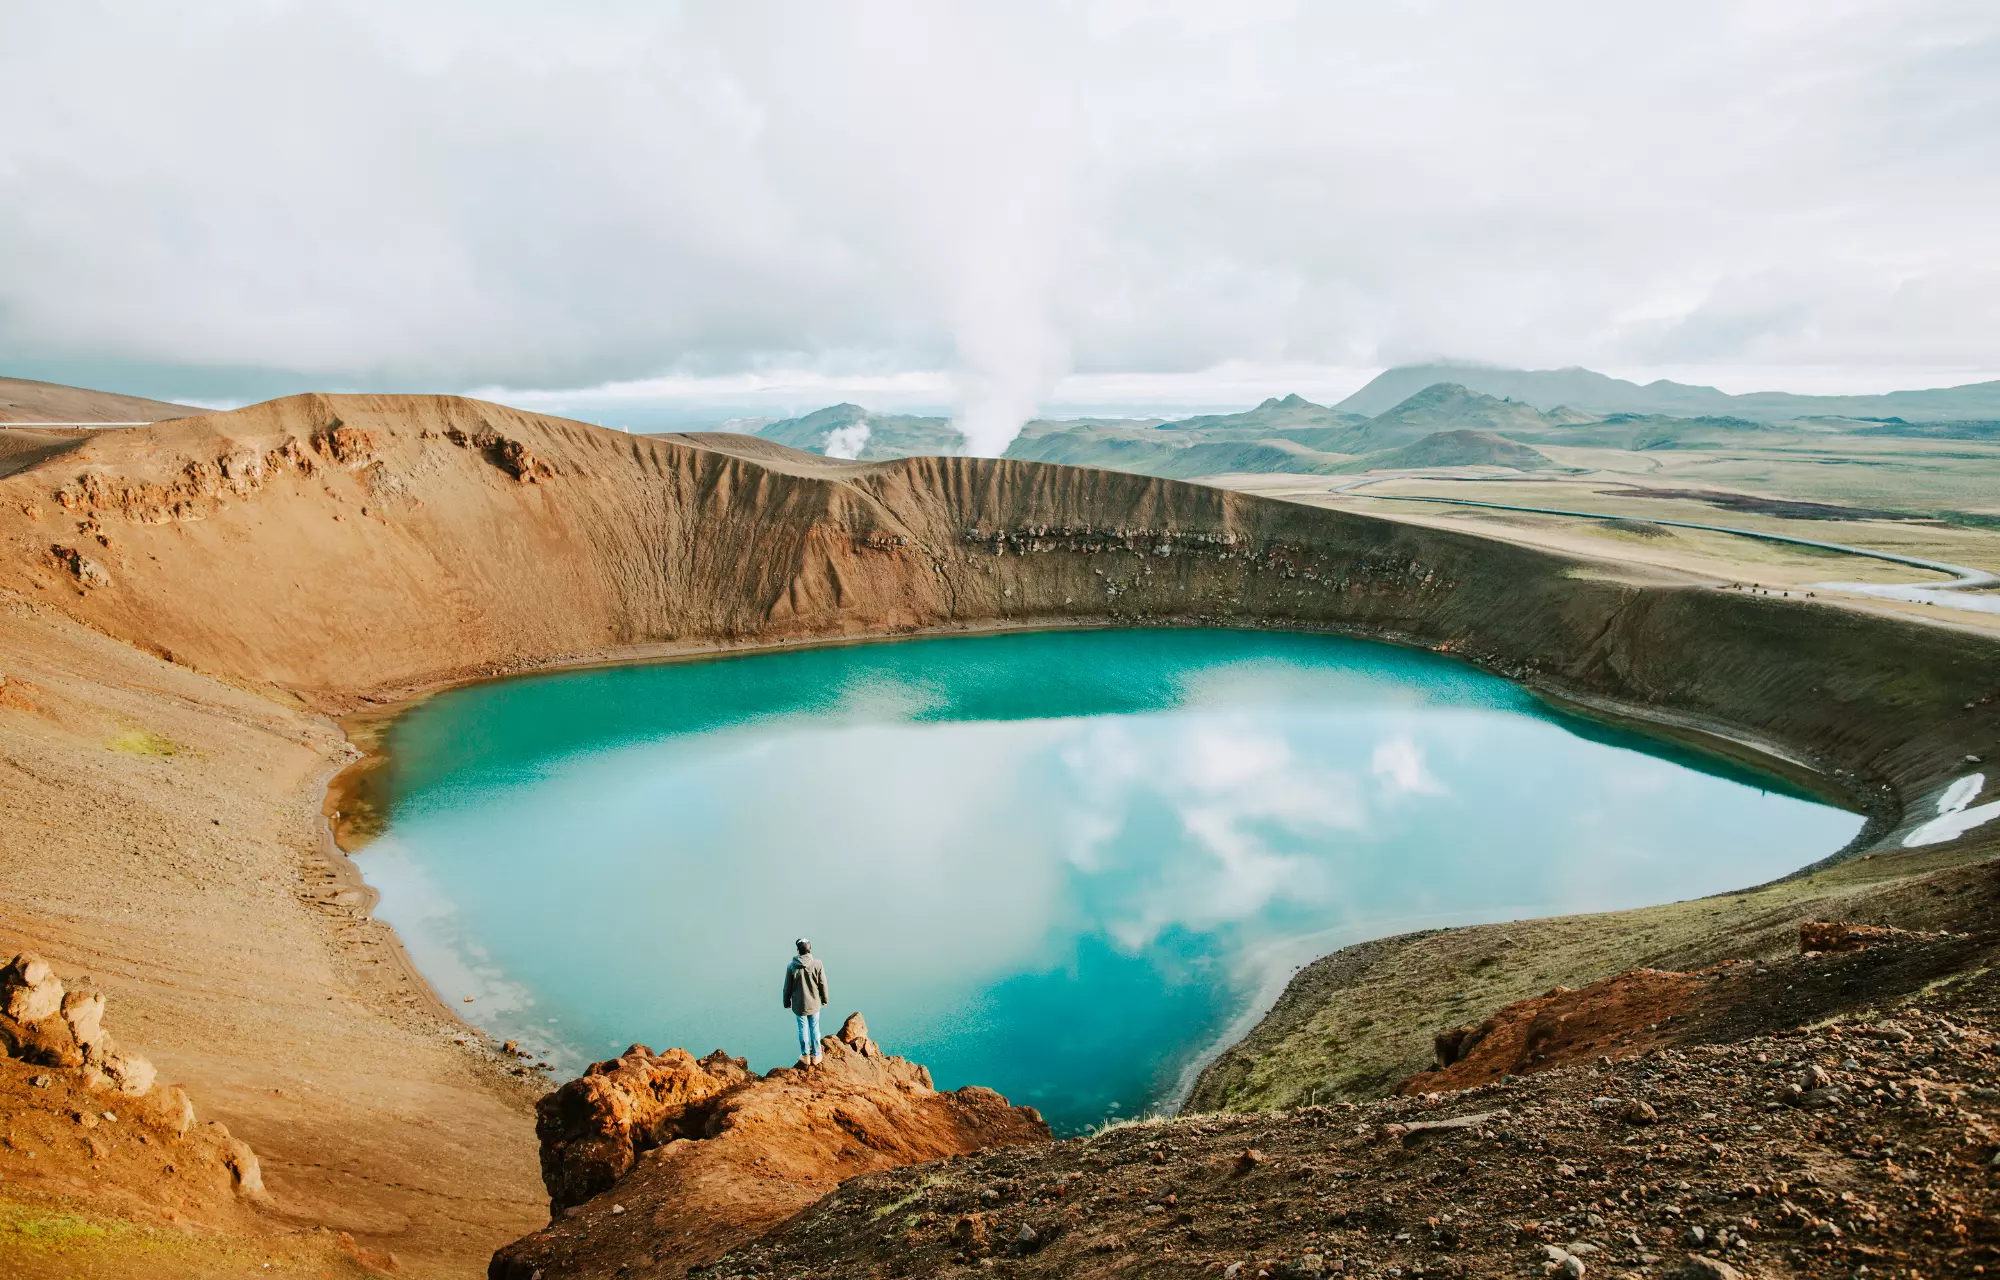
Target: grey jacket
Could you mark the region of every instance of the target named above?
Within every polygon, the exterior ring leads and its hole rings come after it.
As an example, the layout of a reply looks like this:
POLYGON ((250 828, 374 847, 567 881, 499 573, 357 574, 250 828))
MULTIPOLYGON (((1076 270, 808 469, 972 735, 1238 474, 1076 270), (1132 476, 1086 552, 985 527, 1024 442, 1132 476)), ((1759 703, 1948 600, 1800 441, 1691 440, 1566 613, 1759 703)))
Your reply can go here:
POLYGON ((803 1016, 818 1012, 828 1001, 828 990, 823 966, 816 956, 806 954, 794 958, 786 968, 782 998, 784 1006, 796 1014, 803 1016))

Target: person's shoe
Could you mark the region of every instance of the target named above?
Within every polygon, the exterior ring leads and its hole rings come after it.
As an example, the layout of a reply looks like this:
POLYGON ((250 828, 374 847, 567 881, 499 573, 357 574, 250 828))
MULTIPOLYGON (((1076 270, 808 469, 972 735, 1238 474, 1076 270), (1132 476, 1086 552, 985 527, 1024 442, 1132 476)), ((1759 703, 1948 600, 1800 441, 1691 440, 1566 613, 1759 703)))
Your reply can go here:
POLYGON ((813 1056, 811 1060, 814 1065, 817 1065, 824 1061, 824 1052, 816 1052, 813 1056))

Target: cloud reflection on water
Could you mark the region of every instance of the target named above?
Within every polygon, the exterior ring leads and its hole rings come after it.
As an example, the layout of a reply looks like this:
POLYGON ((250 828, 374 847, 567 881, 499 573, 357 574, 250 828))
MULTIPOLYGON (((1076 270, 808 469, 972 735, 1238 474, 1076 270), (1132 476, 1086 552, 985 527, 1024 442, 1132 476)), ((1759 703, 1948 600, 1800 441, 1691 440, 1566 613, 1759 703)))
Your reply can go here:
MULTIPOLYGON (((1521 710, 1509 687, 1460 667, 1350 644, 1261 637, 1126 642, 1117 633, 794 654, 756 678, 796 682, 791 703, 694 731, 613 736, 510 771, 446 772, 399 804, 390 836, 362 859, 389 918, 447 999, 479 994, 469 1012, 496 1033, 559 1035, 582 1059, 633 1041, 747 1053, 760 1069, 790 1059, 792 1034, 778 1003, 779 974, 792 937, 809 934, 828 963, 835 1009, 864 1008, 879 1039, 932 1065, 942 1085, 990 1083, 1072 1125, 1171 1095, 1190 1061, 1314 953, 1418 920, 1453 921, 1636 904, 1720 889, 1790 869, 1837 846, 1860 820, 1585 739, 1521 710), (1114 688, 1117 714, 1006 716, 1035 674, 993 663, 994 653, 1042 653, 1054 642, 1103 659, 1105 686, 1148 671, 1139 693, 1114 688)), ((514 689, 442 713, 485 716, 486 731, 532 734, 547 708, 514 689)), ((635 714, 685 717, 700 669, 658 668, 635 714)), ((1051 700, 1023 693, 1021 709, 1045 713, 1051 700)))

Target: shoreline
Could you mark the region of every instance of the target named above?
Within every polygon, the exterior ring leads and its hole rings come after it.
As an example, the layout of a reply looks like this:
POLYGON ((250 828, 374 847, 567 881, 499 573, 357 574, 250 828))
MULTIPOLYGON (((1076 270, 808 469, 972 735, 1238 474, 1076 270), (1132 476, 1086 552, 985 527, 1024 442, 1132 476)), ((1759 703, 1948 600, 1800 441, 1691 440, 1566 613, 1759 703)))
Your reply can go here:
POLYGON ((323 817, 320 826, 320 855, 333 871, 337 894, 354 893, 360 896, 356 906, 361 915, 381 924, 385 937, 376 941, 376 945, 385 951, 390 962, 419 993, 431 1013, 475 1036, 486 1037, 487 1033, 468 1022, 446 1002, 414 960, 396 929, 373 914, 381 899, 380 891, 368 883, 359 866, 349 854, 341 848, 334 836, 332 823, 323 817))
MULTIPOLYGON (((1814 760, 1805 752, 1721 720, 1593 695, 1546 680, 1522 679, 1446 647, 1397 635, 1351 627, 1254 620, 1203 622, 1187 618, 1079 618, 1065 616, 975 623, 952 623, 822 637, 710 642, 654 642, 584 655, 568 655, 504 670, 449 676, 387 695, 367 695, 365 709, 328 716, 359 755, 330 779, 323 808, 336 847, 350 860, 380 833, 347 830, 349 820, 371 815, 377 804, 366 779, 391 759, 381 743, 395 720, 429 699, 465 687, 572 672, 729 659, 796 651, 895 643, 904 640, 970 638, 995 635, 1117 630, 1232 630, 1326 636, 1426 652, 1458 662, 1519 687, 1561 715, 1655 739, 1798 786, 1822 802, 1867 818, 1864 834, 1880 821, 1892 829, 1901 813, 1883 814, 1879 801, 1842 783, 1834 770, 1814 760)), ((1863 838, 1858 837, 1831 856, 1838 859, 1863 838)))
MULTIPOLYGON (((1821 802, 1860 817, 1863 823, 1846 845, 1771 880, 1702 895, 1688 901, 1727 898, 1781 884, 1862 854, 1897 824, 1900 808, 1889 814, 1873 811, 1806 755, 1736 726, 1704 722, 1702 718, 1554 688, 1509 676, 1449 650, 1341 629, 1277 624, 1202 625, 1174 620, 1052 619, 998 625, 956 624, 879 633, 794 640, 632 646, 630 650, 555 661, 519 670, 444 680, 399 700, 374 703, 365 710, 332 720, 360 756, 328 779, 323 806, 323 838, 330 862, 365 896, 363 909, 370 917, 381 898, 355 860, 382 831, 348 828, 350 844, 341 841, 342 816, 377 810, 367 779, 381 774, 391 757, 385 746, 389 729, 401 715, 444 693, 484 684, 570 672, 723 660, 805 650, 856 647, 908 640, 1115 630, 1229 630, 1316 635, 1417 650, 1455 661, 1520 688, 1556 714, 1636 735, 1800 787, 1821 802)), ((1241 1042, 1281 998, 1291 975, 1261 984, 1252 1002, 1182 1070, 1161 1114, 1173 1114, 1186 1103, 1203 1071, 1241 1042)), ((448 1003, 418 966, 395 928, 379 920, 392 958, 436 1015, 486 1041, 495 1038, 448 1003)), ((1497 923, 1630 913, 1668 904, 1651 903, 1592 912, 1510 917, 1497 923)), ((1400 936, 1407 921, 1384 922, 1389 931, 1349 940, 1334 951, 1400 936)), ((1446 929, 1496 922, 1470 918, 1446 929)), ((1314 953, 1306 964, 1334 953, 1314 953)))

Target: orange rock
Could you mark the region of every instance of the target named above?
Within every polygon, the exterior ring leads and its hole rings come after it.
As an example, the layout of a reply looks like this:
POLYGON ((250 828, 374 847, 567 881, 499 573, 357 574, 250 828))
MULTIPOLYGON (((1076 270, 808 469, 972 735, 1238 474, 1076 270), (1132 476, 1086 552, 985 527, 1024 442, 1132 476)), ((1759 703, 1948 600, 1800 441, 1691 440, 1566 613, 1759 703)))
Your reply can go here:
POLYGON ((1867 925, 1850 922, 1807 921, 1799 924, 1800 952, 1839 952, 1862 950, 1867 944, 1914 936, 1908 931, 1889 927, 1867 925))
POLYGON ((857 1014, 824 1041, 825 1059, 813 1068, 783 1067, 759 1078, 719 1051, 698 1062, 677 1048, 656 1056, 641 1045, 564 1086, 541 1103, 544 1175, 551 1191, 554 1222, 496 1252, 488 1276, 509 1280, 600 1273, 599 1263, 643 1241, 653 1264, 667 1275, 712 1259, 835 1189, 845 1178, 986 1148, 1049 1140, 1050 1131, 1038 1112, 978 1086, 940 1094, 924 1066, 883 1052, 857 1014))
POLYGON ((752 1077, 744 1062, 715 1053, 700 1061, 677 1047, 657 1056, 643 1045, 633 1045, 620 1058, 592 1065, 585 1074, 543 1098, 537 1105, 537 1134, 540 1140, 543 1181, 550 1194, 552 1215, 609 1187, 630 1170, 641 1152, 682 1136, 682 1122, 701 1120, 688 1115, 690 1107, 752 1077))

